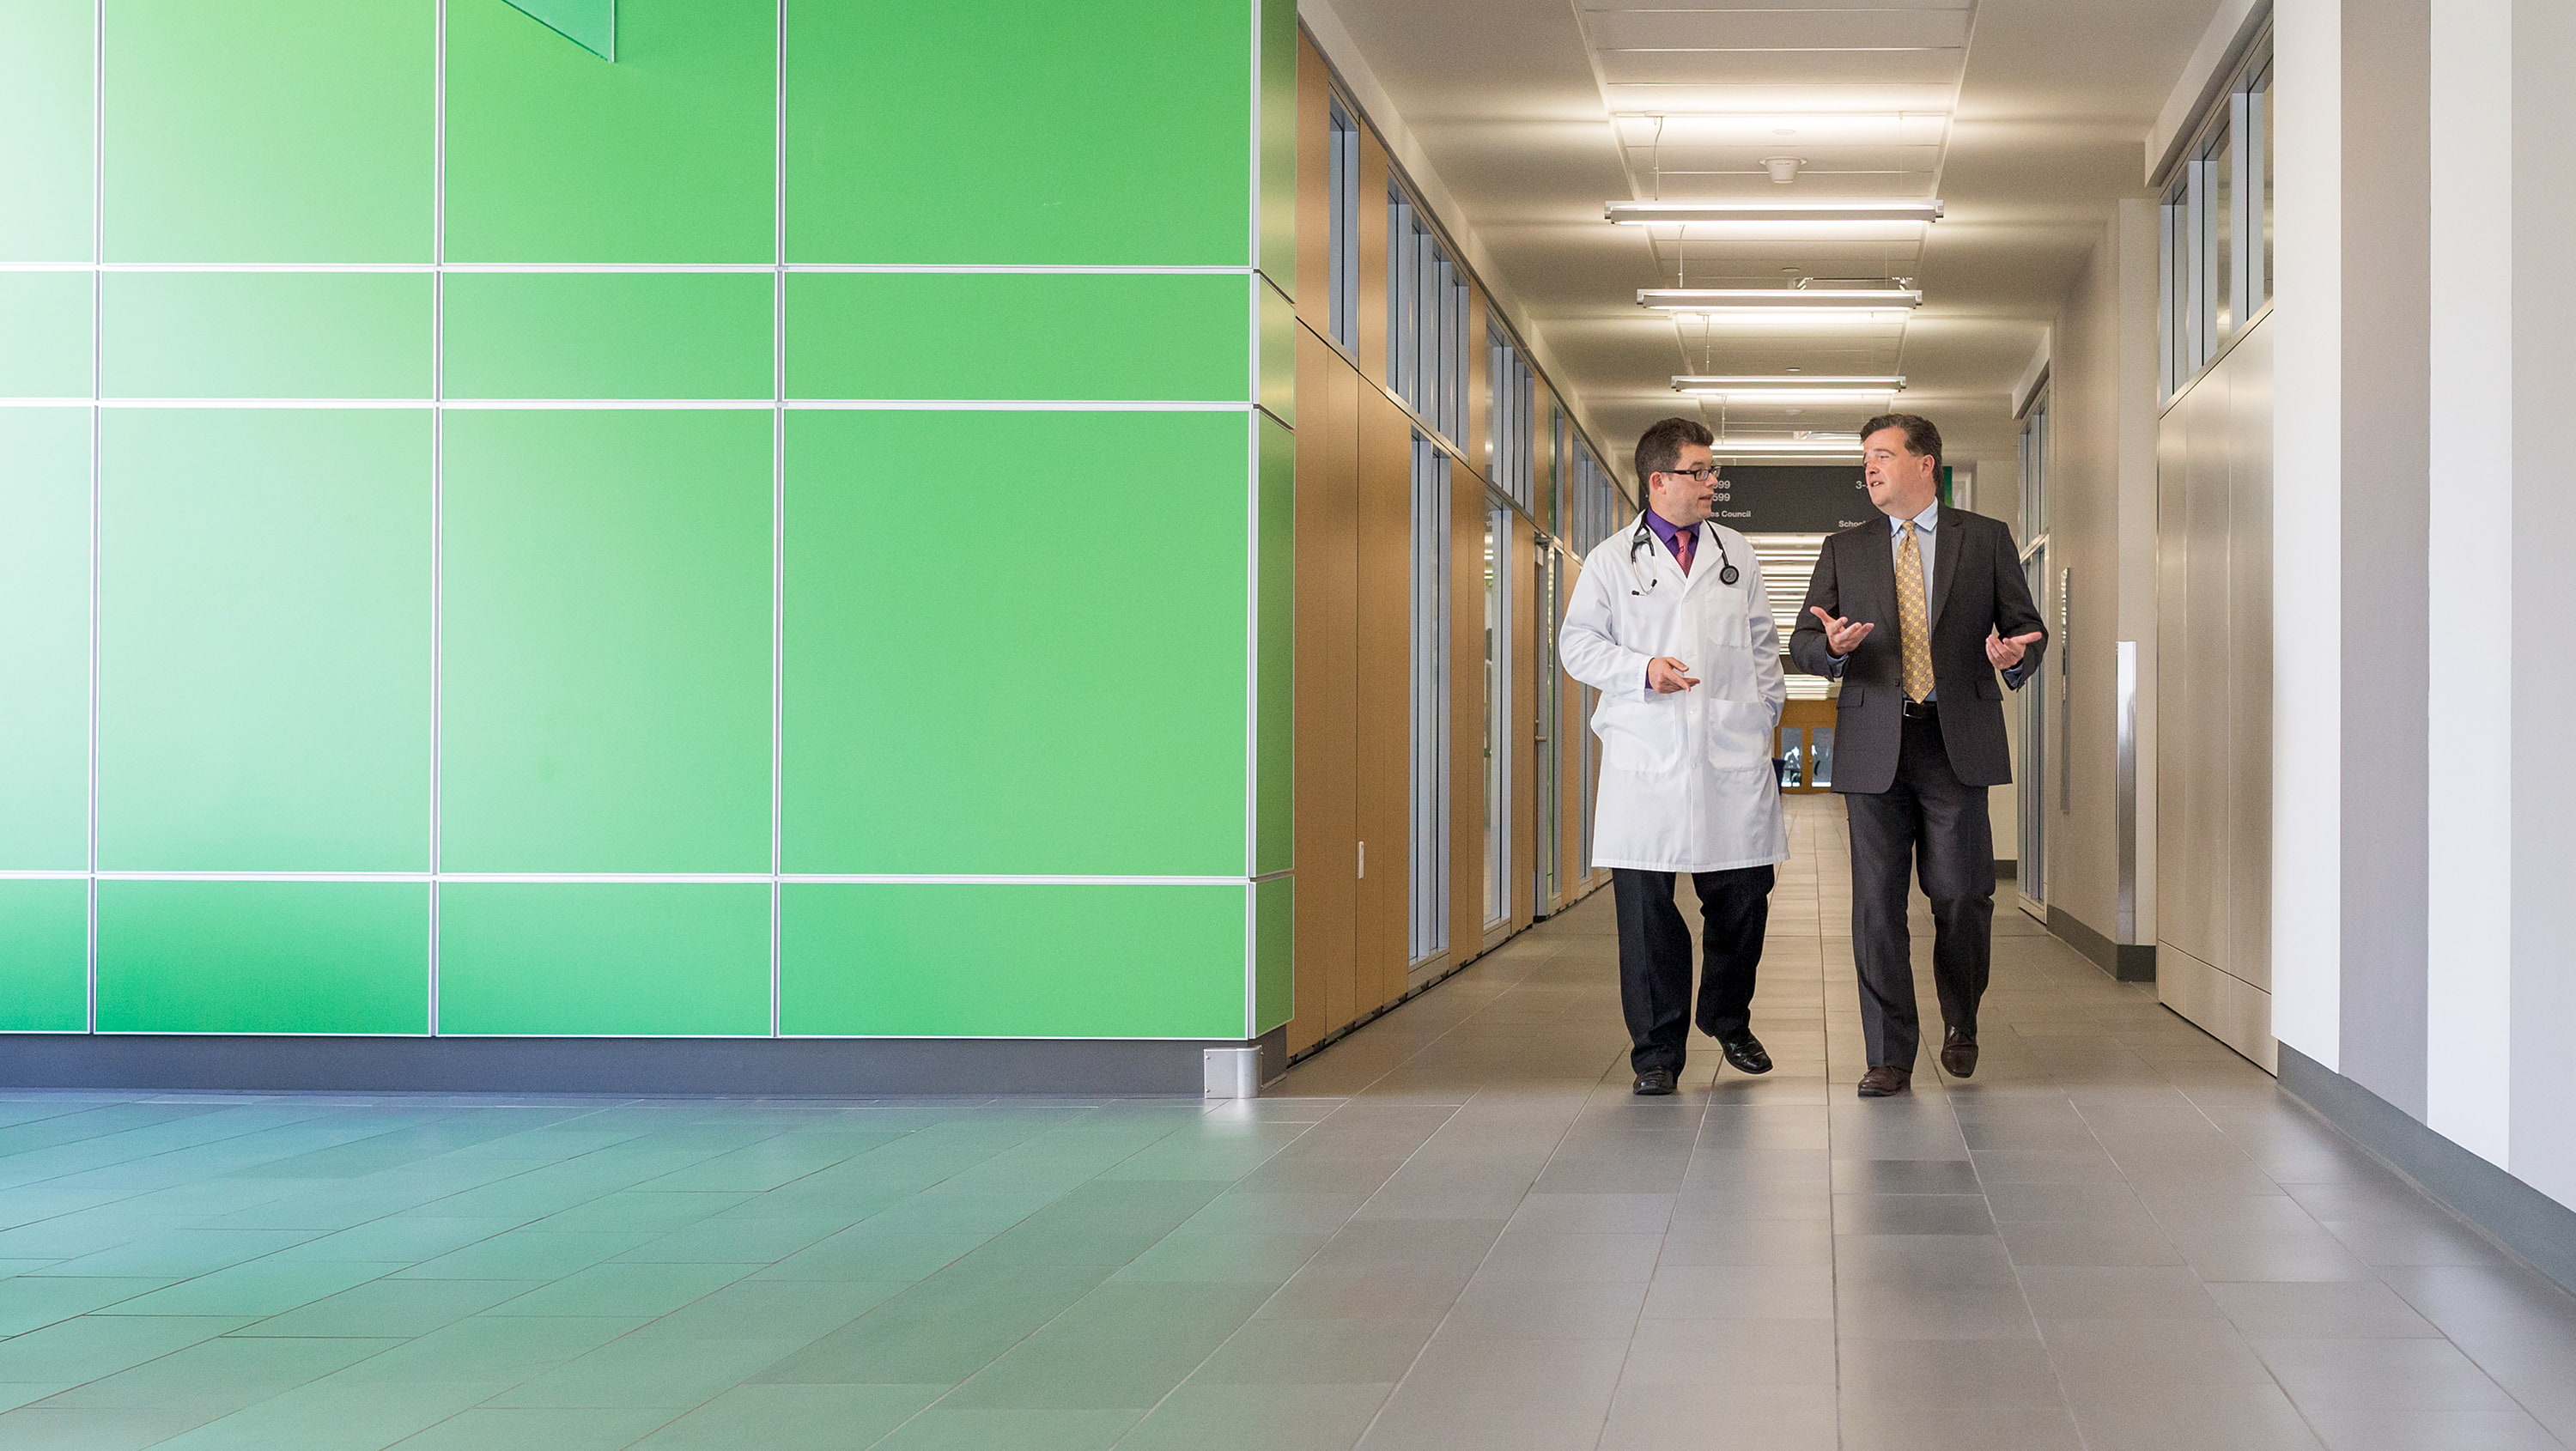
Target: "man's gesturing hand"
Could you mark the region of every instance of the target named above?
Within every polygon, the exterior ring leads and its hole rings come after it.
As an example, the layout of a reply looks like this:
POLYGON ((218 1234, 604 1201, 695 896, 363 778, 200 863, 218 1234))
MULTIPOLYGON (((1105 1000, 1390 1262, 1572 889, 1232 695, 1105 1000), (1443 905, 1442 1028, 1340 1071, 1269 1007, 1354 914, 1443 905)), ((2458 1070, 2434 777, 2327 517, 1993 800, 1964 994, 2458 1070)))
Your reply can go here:
POLYGON ((1687 665, 1681 660, 1670 657, 1654 657, 1649 664, 1649 683, 1657 693, 1674 693, 1686 691, 1700 682, 1687 674, 1687 665))
POLYGON ((1830 653, 1838 658, 1847 656, 1874 630, 1874 624, 1866 622, 1856 623, 1848 619, 1834 616, 1819 605, 1809 610, 1822 624, 1830 653))
POLYGON ((1991 665, 1998 670, 2007 670, 2021 664, 2028 646, 2043 639, 2044 633, 2035 631, 2014 637, 2002 638, 1990 633, 1985 642, 1985 652, 1991 665))

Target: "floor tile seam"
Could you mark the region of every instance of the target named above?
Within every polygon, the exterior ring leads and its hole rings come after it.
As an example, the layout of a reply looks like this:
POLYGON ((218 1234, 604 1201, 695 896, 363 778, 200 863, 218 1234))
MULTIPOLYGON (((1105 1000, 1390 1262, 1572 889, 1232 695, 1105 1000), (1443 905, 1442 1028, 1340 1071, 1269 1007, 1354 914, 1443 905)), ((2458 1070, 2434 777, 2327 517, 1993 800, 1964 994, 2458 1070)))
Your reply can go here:
MULTIPOLYGON (((1402 1393, 1405 1385, 1427 1355, 1431 1344, 1438 1339, 1440 1334, 1455 1315, 1457 1310, 1457 1299, 1453 1298, 1443 1309, 1432 1330, 1402 1372, 1395 1377, 1392 1388, 1386 1397, 1372 1413, 1368 1423, 1354 1441, 1354 1446, 1364 1444, 1373 1433, 1388 1409, 1402 1393)), ((1546 1162, 1553 1163, 1558 1152, 1562 1150, 1565 1140, 1572 1132, 1575 1121, 1569 1121, 1559 1132, 1546 1162)), ((1476 1275, 1492 1257, 1495 1245, 1489 1245, 1484 1255, 1479 1260, 1475 1270, 1470 1272, 1466 1284, 1473 1284, 1476 1275)), ((1530 1191, 1525 1189, 1520 1199, 1513 1207, 1513 1215, 1526 1203, 1530 1191)), ((1363 1201, 1361 1211, 1384 1189, 1382 1185, 1380 1190, 1373 1192, 1368 1200, 1363 1201)), ((1498 1231, 1494 1244, 1499 1245, 1501 1235, 1498 1231)), ((1546 1165, 1542 1164, 1540 1176, 1544 1175, 1546 1165)), ((1408 1154, 1406 1163, 1410 1164, 1413 1155, 1408 1154)), ((1504 1221, 1507 1227, 1511 1216, 1507 1215, 1504 1221)), ((1462 1285, 1459 1293, 1463 1296, 1466 1286, 1462 1285)), ((1530 1181, 1534 1185, 1539 1181, 1536 1176, 1530 1181)), ((1473 1101, 1475 1094, 1470 1093, 1469 1102, 1473 1101)), ((1484 1089, 1481 1084, 1477 1092, 1481 1093, 1484 1089)), ((1402 1172, 1402 1166, 1398 1166, 1397 1174, 1402 1172)), ((1420 1150, 1419 1145, 1413 1153, 1418 1154, 1420 1150)), ((1607 1407, 1604 1411, 1606 1424, 1607 1407)), ((1596 1432, 1595 1440, 1597 1445, 1598 1436, 1596 1432)), ((1625 1361, 1623 1352, 1623 1371, 1625 1361)))

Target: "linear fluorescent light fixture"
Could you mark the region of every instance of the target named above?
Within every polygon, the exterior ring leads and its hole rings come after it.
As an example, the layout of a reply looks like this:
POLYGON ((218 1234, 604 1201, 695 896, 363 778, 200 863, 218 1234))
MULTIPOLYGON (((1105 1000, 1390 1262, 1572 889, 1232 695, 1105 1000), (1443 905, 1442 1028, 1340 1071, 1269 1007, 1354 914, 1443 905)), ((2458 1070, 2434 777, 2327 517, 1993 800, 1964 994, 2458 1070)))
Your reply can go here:
POLYGON ((1900 288, 1825 288, 1713 289, 1640 289, 1636 299, 1645 308, 1679 312, 1738 311, 1752 309, 1790 309, 1802 311, 1874 311, 1911 309, 1921 304, 1920 290, 1900 288))
POLYGON ((1749 392, 1763 390, 1852 390, 1876 392, 1902 391, 1907 381, 1905 375, 1828 375, 1777 374, 1773 375, 1679 375, 1672 378, 1675 391, 1749 392))
POLYGON ((1760 200, 1685 202, 1647 201, 1610 201, 1604 212, 1610 222, 1629 225, 1682 224, 1718 222, 1938 221, 1944 213, 1942 201, 1873 199, 1838 201, 1792 200, 1760 200))
POLYGON ((1784 440, 1752 440, 1719 438, 1711 450, 1717 458, 1804 455, 1831 455, 1857 457, 1863 452, 1858 439, 1842 440, 1807 438, 1784 440))

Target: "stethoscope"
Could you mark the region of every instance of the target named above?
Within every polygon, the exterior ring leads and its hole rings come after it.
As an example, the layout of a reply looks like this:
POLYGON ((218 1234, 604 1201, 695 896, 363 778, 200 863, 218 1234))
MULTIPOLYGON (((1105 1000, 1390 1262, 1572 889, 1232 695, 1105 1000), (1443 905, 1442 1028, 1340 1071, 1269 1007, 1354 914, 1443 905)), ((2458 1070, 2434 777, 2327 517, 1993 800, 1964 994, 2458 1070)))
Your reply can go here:
MULTIPOLYGON (((1632 595, 1648 595, 1659 581, 1659 576, 1646 576, 1637 564, 1638 550, 1652 547, 1654 538, 1641 514, 1633 534, 1628 556, 1628 566, 1640 587, 1631 589, 1632 595)), ((1732 587, 1741 579, 1741 572, 1733 565, 1722 534, 1712 533, 1707 536, 1720 548, 1722 568, 1717 575, 1721 583, 1732 587)))

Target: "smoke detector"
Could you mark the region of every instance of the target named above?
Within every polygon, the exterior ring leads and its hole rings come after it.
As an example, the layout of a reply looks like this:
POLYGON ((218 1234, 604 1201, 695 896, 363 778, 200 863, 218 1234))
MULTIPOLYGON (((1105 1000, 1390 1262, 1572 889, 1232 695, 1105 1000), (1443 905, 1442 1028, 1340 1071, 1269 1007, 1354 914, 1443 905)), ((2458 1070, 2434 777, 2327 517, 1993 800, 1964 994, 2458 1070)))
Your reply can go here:
POLYGON ((1791 157, 1765 158, 1761 163, 1767 170, 1771 181, 1776 184, 1787 184, 1794 181, 1803 162, 1803 158, 1791 157))

